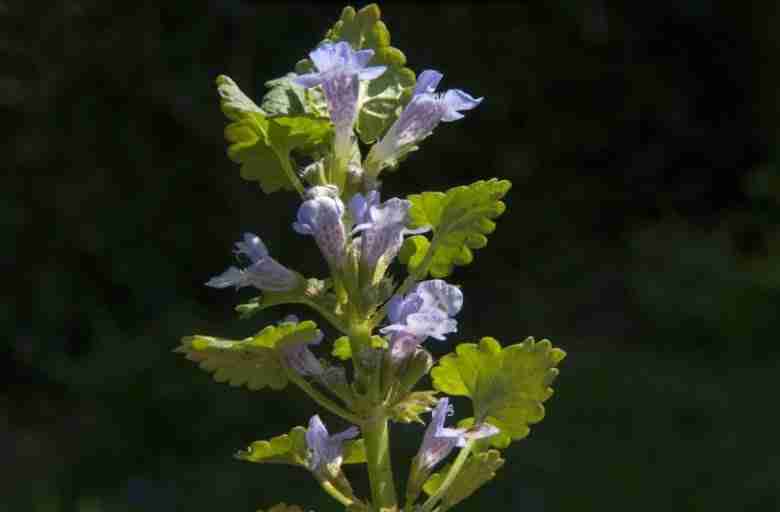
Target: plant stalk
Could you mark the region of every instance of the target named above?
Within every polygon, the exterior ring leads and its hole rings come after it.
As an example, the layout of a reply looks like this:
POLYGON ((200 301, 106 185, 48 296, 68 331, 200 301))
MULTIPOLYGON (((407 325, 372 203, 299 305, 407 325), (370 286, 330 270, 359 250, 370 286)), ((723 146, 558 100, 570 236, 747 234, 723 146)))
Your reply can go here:
POLYGON ((332 413, 337 415, 354 424, 360 424, 362 418, 360 418, 343 407, 339 405, 323 394, 316 389, 293 370, 286 369, 287 377, 297 385, 313 399, 317 403, 332 413))
POLYGON ((446 493, 460 472, 467 459, 474 444, 474 440, 469 440, 466 445, 463 447, 453 463, 444 480, 436 492, 427 499, 421 507, 420 512, 430 512, 446 493))
POLYGON ((373 507, 377 511, 385 509, 397 510, 397 500, 389 449, 389 422, 387 416, 383 413, 380 415, 366 420, 363 424, 362 433, 366 448, 368 470, 372 495, 373 507))

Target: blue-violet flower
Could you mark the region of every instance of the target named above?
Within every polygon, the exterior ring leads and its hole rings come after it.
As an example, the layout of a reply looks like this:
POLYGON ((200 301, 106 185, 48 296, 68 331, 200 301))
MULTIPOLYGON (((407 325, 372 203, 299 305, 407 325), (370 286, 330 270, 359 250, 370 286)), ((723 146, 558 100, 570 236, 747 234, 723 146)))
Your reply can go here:
POLYGON ((310 470, 329 479, 335 479, 339 475, 341 465, 343 461, 343 441, 357 437, 359 432, 358 428, 353 426, 342 432, 331 436, 318 415, 314 415, 310 420, 305 437, 306 443, 310 453, 308 464, 310 470))
POLYGON ((427 227, 412 229, 405 228, 408 222, 408 212, 411 205, 409 201, 396 198, 392 198, 380 204, 378 191, 372 191, 365 195, 357 194, 349 201, 353 216, 359 221, 351 233, 361 233, 356 245, 360 251, 360 263, 362 271, 368 275, 372 285, 377 283, 383 276, 387 268, 398 253, 403 242, 404 235, 422 233, 431 229, 427 227))
POLYGON ((334 185, 311 187, 306 191, 306 199, 300 207, 297 213, 297 221, 293 223, 293 229, 300 234, 313 236, 324 257, 334 269, 340 269, 344 264, 346 256, 346 244, 347 240, 345 227, 343 221, 344 205, 339 197, 338 190, 334 185))
POLYGON ((444 426, 446 416, 454 414, 454 409, 449 403, 449 398, 440 398, 432 414, 431 421, 426 429, 422 443, 417 455, 417 469, 427 474, 457 446, 462 448, 468 440, 484 438, 498 433, 499 429, 492 425, 484 423, 470 429, 456 428, 449 428, 444 426))
POLYGON ((324 43, 310 53, 309 56, 317 72, 300 75, 293 82, 306 88, 322 86, 332 122, 335 128, 335 150, 337 158, 348 159, 350 155, 353 127, 357 117, 360 88, 360 80, 373 80, 385 72, 387 66, 366 66, 375 53, 370 49, 354 51, 347 42, 342 41, 337 43, 324 43))
POLYGON ((462 90, 452 89, 442 93, 434 93, 443 75, 435 70, 425 70, 419 76, 411 99, 399 117, 380 141, 372 147, 367 160, 372 164, 367 166, 367 170, 375 175, 385 166, 391 164, 406 153, 414 149, 415 144, 427 137, 440 122, 454 121, 465 117, 459 112, 472 109, 482 102, 483 98, 474 98, 462 90))
POLYGON ((234 252, 238 255, 245 255, 252 263, 244 269, 240 269, 234 266, 229 267, 225 272, 212 278, 204 284, 216 288, 225 288, 234 285, 236 289, 250 285, 262 290, 271 291, 288 291, 293 289, 300 283, 300 276, 276 261, 269 254, 265 245, 259 237, 251 233, 244 233, 243 240, 235 244, 236 248, 234 252))
MULTIPOLYGON (((286 364, 299 374, 303 376, 324 377, 325 370, 318 358, 313 354, 309 348, 312 345, 317 345, 323 340, 323 333, 318 330, 315 338, 309 341, 296 343, 289 343, 281 346, 280 350, 286 364)), ((288 315, 281 323, 298 323, 299 319, 294 315, 288 315)))
POLYGON ((395 361, 402 361, 412 354, 427 337, 444 340, 446 335, 457 331, 457 321, 453 318, 461 309, 463 302, 463 295, 459 288, 448 284, 442 280, 437 279, 420 282, 412 292, 403 297, 395 295, 388 304, 388 317, 391 324, 381 329, 381 333, 386 334, 390 333, 390 356, 395 361))

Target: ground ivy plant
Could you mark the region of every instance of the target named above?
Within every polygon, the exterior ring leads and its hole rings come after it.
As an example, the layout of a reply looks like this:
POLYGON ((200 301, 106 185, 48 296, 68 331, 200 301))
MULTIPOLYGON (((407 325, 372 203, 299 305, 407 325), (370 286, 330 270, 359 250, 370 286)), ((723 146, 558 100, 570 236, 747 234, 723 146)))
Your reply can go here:
MULTIPOLYGON (((300 304, 341 334, 327 341, 315 322, 290 316, 244 339, 234 340, 199 334, 182 338, 178 351, 213 375, 216 381, 256 390, 297 385, 323 410, 351 425, 335 434, 316 413, 307 423, 271 439, 253 442, 235 456, 247 462, 294 465, 309 471, 325 492, 349 510, 444 512, 468 497, 493 477, 505 462, 500 451, 529 434, 529 426, 540 421, 564 352, 532 337, 506 347, 488 336, 475 343, 463 343, 436 362, 424 343, 442 343, 457 331, 457 316, 465 300, 461 288, 445 281, 459 265, 471 264, 474 250, 484 247, 506 205, 501 201, 510 188, 508 180, 488 179, 438 192, 424 192, 403 198, 381 198, 381 177, 397 168, 440 124, 458 121, 483 101, 459 89, 439 90, 442 73, 426 69, 416 76, 406 65, 405 54, 390 45, 390 36, 375 4, 357 11, 348 6, 323 40, 290 74, 266 83, 269 89, 258 107, 227 75, 216 78, 221 107, 229 122, 225 130, 229 158, 239 164, 242 178, 257 182, 265 193, 287 190, 298 194, 297 214, 290 213, 291 228, 299 235, 311 237, 324 258, 329 275, 323 279, 306 277, 284 265, 256 234, 247 233, 234 245, 238 263, 205 283, 213 288, 252 287, 262 294, 236 308, 243 319, 277 304, 300 304), (403 493, 398 494, 390 448, 391 425, 395 422, 426 424, 418 452, 409 463, 409 476, 403 493), (342 469, 343 464, 366 464, 371 494, 355 491, 342 469), (453 425, 453 407, 447 395, 469 398, 472 414, 453 425), (406 276, 402 280, 389 274, 390 266, 397 258, 406 276), (332 357, 319 359, 314 353, 325 349, 332 357), (422 385, 429 374, 433 390, 422 385), (458 452, 447 465, 443 463, 456 448, 458 452)), ((281 503, 270 509, 276 512, 301 510, 281 503)))

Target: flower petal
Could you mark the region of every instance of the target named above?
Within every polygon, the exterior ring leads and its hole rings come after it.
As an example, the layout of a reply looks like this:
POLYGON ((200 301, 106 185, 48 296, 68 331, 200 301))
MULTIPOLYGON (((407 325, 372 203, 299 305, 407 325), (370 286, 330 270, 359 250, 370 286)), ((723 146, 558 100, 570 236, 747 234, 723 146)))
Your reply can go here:
POLYGON ((243 254, 249 258, 253 263, 269 256, 269 253, 266 246, 258 236, 252 233, 243 233, 243 241, 237 242, 236 244, 236 254, 243 254))
POLYGON ((483 100, 483 98, 474 98, 462 90, 454 89, 446 92, 441 100, 446 109, 441 121, 449 122, 462 118, 463 116, 459 111, 472 109, 479 105, 483 100))
POLYGON ((204 284, 207 286, 220 289, 232 286, 239 288, 246 285, 246 276, 245 272, 234 266, 231 266, 223 273, 211 278, 204 284))
POLYGON ((340 49, 338 44, 335 45, 331 43, 324 43, 309 53, 309 57, 318 71, 321 72, 326 72, 343 63, 339 51, 340 49))
POLYGON ((440 72, 428 69, 421 72, 418 78, 413 92, 413 96, 423 93, 433 93, 436 89, 443 76, 440 72))
POLYGON ((387 68, 386 66, 373 66, 371 67, 367 67, 361 70, 358 75, 360 80, 373 80, 384 74, 387 68))
POLYGON ((416 286, 415 291, 424 301, 424 308, 437 308, 443 311, 450 317, 455 315, 461 310, 463 303, 463 295, 459 288, 451 285, 440 279, 435 279, 421 282, 416 286))
POLYGON ((373 57, 375 53, 373 49, 365 49, 353 53, 353 62, 356 67, 360 69, 365 68, 370 61, 373 57))
POLYGON ((319 73, 310 73, 306 74, 300 75, 292 79, 293 83, 305 88, 309 88, 314 87, 322 83, 322 75, 319 73))

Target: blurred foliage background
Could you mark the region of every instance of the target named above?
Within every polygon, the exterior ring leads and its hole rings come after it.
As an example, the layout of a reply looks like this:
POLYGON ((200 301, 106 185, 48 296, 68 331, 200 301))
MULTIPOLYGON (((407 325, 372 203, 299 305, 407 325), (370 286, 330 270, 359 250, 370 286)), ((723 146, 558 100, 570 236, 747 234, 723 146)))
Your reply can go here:
MULTIPOLYGON (((779 416, 775 392, 780 361, 780 238, 779 51, 777 2, 556 0, 508 4, 382 4, 384 20, 414 70, 442 69, 445 88, 456 87, 487 99, 463 121, 441 127, 384 185, 387 195, 442 188, 495 176, 513 180, 507 210, 488 246, 452 278, 467 294, 457 342, 492 335, 509 344, 530 335, 549 338, 569 352, 545 421, 508 450, 508 463, 491 485, 463 504, 461 509, 692 511, 777 509, 780 502, 779 416)), ((297 201, 292 194, 263 195, 227 158, 213 79, 224 72, 259 99, 265 81, 287 73, 318 41, 340 12, 342 4, 254 4, 241 0, 144 2, 73 1, 0 3, 0 142, 5 160, 0 215, 7 247, 0 253, 3 269, 0 441, 4 477, 0 481, 0 509, 12 511, 59 512, 207 510, 252 511, 285 501, 316 510, 336 510, 304 471, 233 461, 233 451, 307 421, 313 406, 297 391, 253 393, 220 385, 172 351, 180 336, 196 332, 245 336, 293 311, 282 308, 242 322, 232 306, 254 294, 206 289, 204 281, 230 264, 232 244, 244 230, 259 233, 279 259, 311 276, 324 272, 313 242, 290 231, 297 201)), ((398 466, 415 452, 422 428, 400 425, 395 458, 398 466)))

